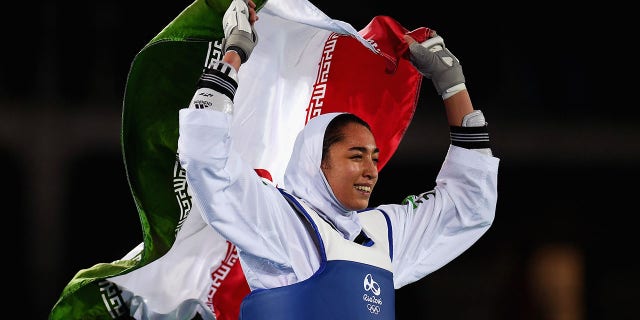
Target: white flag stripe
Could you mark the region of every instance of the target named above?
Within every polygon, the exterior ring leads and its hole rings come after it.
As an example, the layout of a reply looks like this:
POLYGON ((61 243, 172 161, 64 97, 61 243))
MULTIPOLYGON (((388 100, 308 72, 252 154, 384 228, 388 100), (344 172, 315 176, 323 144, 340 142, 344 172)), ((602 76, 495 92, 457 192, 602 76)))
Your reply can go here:
POLYGON ((343 22, 338 22, 331 19, 306 0, 269 0, 264 8, 259 11, 260 19, 256 22, 255 27, 260 39, 250 58, 240 69, 238 75, 239 85, 234 102, 234 115, 232 129, 235 149, 242 154, 248 155, 246 159, 253 168, 266 169, 270 172, 275 184, 284 187, 284 172, 292 150, 297 133, 302 129, 305 123, 306 113, 318 71, 318 65, 326 39, 334 31, 361 37, 354 28, 343 22))

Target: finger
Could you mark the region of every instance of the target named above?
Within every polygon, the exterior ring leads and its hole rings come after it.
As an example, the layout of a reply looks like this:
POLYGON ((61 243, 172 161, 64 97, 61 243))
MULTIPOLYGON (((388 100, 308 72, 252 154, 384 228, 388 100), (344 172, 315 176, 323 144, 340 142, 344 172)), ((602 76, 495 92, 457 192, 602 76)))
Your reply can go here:
POLYGON ((250 23, 252 24, 259 19, 255 10, 254 9, 250 9, 250 15, 249 13, 250 23))
POLYGON ((415 42, 417 41, 412 37, 408 35, 405 34, 403 38, 404 38, 405 42, 409 45, 410 45, 415 42))

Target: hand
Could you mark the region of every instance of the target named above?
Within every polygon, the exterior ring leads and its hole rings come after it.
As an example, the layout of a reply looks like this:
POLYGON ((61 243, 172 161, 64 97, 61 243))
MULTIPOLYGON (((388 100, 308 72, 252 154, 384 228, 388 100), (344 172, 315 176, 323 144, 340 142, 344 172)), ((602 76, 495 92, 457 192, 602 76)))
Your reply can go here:
POLYGON ((466 89, 465 84, 465 80, 460 62, 444 45, 444 40, 433 31, 431 37, 426 41, 419 43, 414 39, 408 35, 404 36, 405 41, 409 44, 410 56, 410 60, 420 73, 427 78, 431 79, 438 93, 445 99, 462 90, 466 89))
POLYGON ((252 0, 233 0, 223 17, 223 27, 225 38, 223 49, 226 54, 229 51, 235 51, 240 57, 242 63, 246 62, 258 41, 257 35, 253 26, 258 19, 255 9, 256 5, 252 0))

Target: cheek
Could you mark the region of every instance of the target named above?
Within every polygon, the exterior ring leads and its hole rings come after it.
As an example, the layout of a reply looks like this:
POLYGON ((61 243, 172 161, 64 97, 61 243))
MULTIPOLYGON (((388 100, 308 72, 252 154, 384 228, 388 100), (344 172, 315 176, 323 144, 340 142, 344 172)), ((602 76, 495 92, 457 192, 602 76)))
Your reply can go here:
POLYGON ((359 170, 358 166, 352 162, 348 161, 342 161, 344 162, 334 163, 330 170, 330 174, 337 178, 347 179, 352 177, 352 176, 356 175, 359 170))
POLYGON ((357 178, 359 174, 360 170, 358 166, 352 163, 348 162, 338 163, 334 162, 330 166, 321 168, 323 172, 334 192, 342 188, 350 188, 353 183, 353 180, 357 178))

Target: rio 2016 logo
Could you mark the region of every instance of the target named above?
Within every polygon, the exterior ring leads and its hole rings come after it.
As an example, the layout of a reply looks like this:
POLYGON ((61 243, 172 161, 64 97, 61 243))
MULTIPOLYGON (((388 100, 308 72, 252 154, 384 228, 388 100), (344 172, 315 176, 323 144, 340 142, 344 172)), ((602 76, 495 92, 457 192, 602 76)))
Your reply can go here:
POLYGON ((378 297, 381 293, 381 289, 379 284, 374 280, 372 274, 367 274, 364 279, 363 283, 363 287, 365 291, 372 293, 374 295, 370 295, 366 293, 363 294, 363 300, 367 302, 367 308, 370 313, 375 314, 379 314, 381 310, 382 306, 382 298, 378 297))
POLYGON ((370 291, 377 296, 381 295, 380 294, 380 287, 378 283, 373 280, 373 278, 371 274, 367 274, 364 279, 364 290, 366 291, 370 291))

